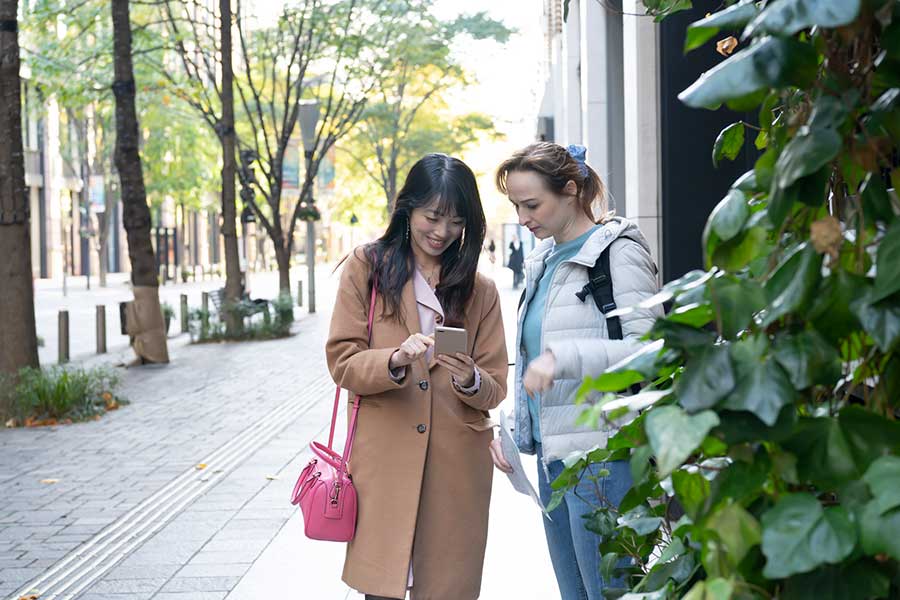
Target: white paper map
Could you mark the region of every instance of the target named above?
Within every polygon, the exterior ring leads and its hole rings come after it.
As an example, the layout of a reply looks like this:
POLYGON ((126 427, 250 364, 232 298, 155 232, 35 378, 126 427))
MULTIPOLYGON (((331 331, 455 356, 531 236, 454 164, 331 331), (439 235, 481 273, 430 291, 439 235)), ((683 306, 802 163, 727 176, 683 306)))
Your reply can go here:
POLYGON ((510 434, 510 430, 505 413, 501 410, 499 414, 501 447, 504 457, 511 466, 514 472, 506 474, 515 490, 526 495, 530 496, 547 517, 550 518, 546 512, 545 508, 527 475, 525 474, 520 455, 516 445, 510 434))

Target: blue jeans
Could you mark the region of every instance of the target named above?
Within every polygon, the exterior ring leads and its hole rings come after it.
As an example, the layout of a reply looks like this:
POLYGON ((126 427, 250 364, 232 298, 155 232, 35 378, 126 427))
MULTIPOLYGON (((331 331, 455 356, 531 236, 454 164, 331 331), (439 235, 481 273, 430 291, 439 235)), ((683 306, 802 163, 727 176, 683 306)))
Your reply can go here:
MULTIPOLYGON (((562 600, 603 600, 602 591, 607 585, 600 576, 600 558, 599 545, 602 541, 602 537, 586 529, 582 515, 592 513, 593 507, 570 491, 566 494, 563 502, 551 513, 552 521, 542 516, 548 547, 562 600)), ((613 461, 606 463, 591 465, 591 472, 595 474, 601 468, 607 468, 611 474, 598 482, 601 495, 609 502, 618 506, 632 482, 628 461, 613 461)), ((548 463, 550 477, 548 482, 542 463, 542 446, 537 444, 539 495, 545 505, 550 501, 552 490, 550 483, 560 475, 565 468, 561 460, 548 463)), ((595 505, 605 505, 598 497, 593 482, 583 479, 576 488, 579 495, 595 505)), ((620 586, 621 582, 608 582, 620 586)))

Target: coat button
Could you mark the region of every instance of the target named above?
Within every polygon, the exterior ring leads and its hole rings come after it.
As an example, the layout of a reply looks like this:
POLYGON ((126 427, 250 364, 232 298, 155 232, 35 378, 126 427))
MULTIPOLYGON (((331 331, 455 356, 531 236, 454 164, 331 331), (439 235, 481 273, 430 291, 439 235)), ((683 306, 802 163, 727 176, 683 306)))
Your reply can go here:
POLYGON ((426 380, 421 380, 418 384, 421 390, 426 391, 428 390, 429 386, 428 381, 426 380))
POLYGON ((427 428, 426 427, 424 424, 420 424, 417 426, 417 430, 420 434, 425 433, 427 428))

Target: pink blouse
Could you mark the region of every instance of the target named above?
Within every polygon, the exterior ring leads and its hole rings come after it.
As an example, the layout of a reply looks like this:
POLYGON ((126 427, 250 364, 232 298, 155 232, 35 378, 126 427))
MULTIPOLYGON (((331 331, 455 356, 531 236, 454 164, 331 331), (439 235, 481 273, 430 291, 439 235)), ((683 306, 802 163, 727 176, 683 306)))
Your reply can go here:
MULTIPOLYGON (((442 324, 445 318, 443 309, 433 290, 419 270, 415 269, 413 280, 414 292, 416 300, 421 333, 427 336, 433 336, 436 326, 442 324)), ((480 388, 481 379, 479 370, 476 366, 474 384, 467 388, 461 386, 454 380, 454 384, 460 392, 470 395, 475 394, 480 388)), ((404 367, 391 372, 391 376, 396 380, 402 380, 407 373, 404 367)), ((425 356, 429 369, 434 366, 433 353, 433 347, 429 347, 425 356)))

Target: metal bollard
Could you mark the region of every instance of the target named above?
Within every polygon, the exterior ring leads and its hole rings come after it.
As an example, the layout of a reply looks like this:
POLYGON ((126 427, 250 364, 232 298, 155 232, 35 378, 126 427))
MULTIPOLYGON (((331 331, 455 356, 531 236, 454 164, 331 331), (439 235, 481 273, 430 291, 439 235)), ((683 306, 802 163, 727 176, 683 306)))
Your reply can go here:
POLYGON ((186 294, 180 294, 181 316, 181 332, 186 334, 189 330, 188 317, 188 298, 186 294))
POLYGON ((96 332, 97 354, 103 354, 107 352, 106 323, 105 305, 96 305, 96 332))
POLYGON ((303 284, 302 280, 298 280, 297 303, 298 308, 303 306, 303 284))
POLYGON ((59 311, 58 320, 58 362, 61 364, 67 363, 69 359, 69 315, 68 311, 59 311))

